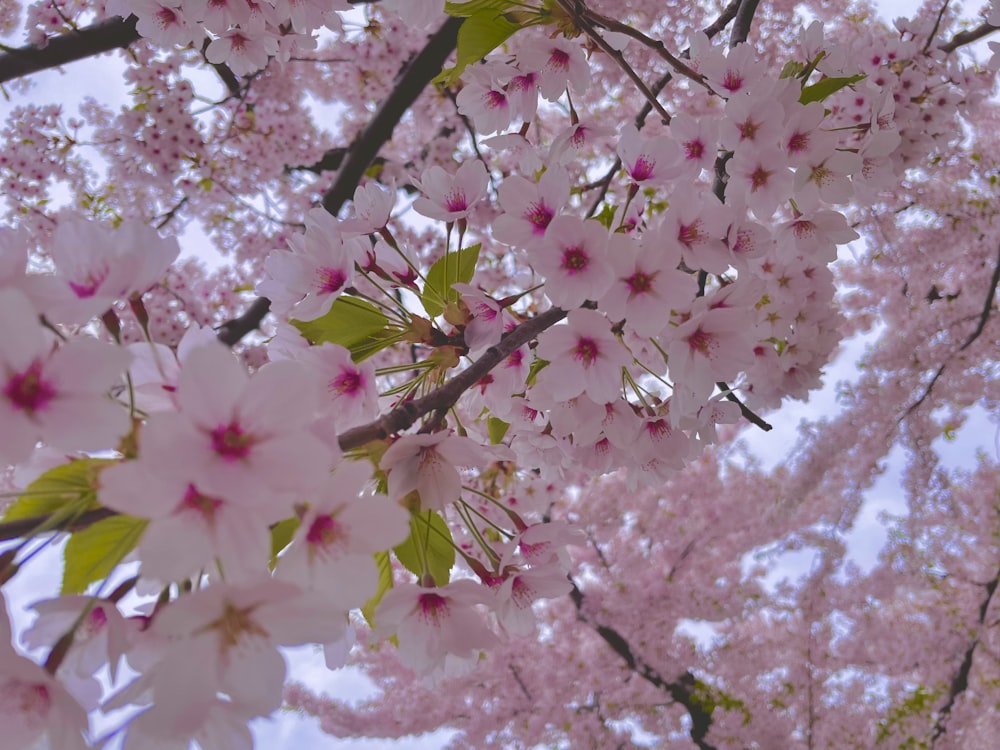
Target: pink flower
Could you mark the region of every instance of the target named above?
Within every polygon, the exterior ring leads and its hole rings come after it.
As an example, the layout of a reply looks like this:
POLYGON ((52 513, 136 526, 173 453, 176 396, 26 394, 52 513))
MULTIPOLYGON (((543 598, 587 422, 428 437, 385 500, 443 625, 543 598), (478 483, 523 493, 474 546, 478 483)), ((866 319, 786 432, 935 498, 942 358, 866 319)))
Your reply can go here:
POLYGON ((628 327, 641 336, 656 336, 670 323, 670 310, 686 306, 688 300, 694 297, 697 285, 693 275, 684 273, 677 269, 680 259, 680 253, 676 246, 656 241, 657 236, 643 235, 643 242, 621 235, 614 235, 610 256, 615 278, 609 291, 600 298, 599 307, 614 321, 626 320, 628 327))
POLYGON ((36 299, 49 319, 58 322, 82 324, 107 310, 117 300, 122 300, 134 293, 141 295, 164 277, 169 266, 179 254, 179 246, 174 238, 163 239, 152 229, 141 222, 127 221, 114 231, 100 224, 71 215, 61 218, 51 241, 50 253, 55 267, 55 274, 31 277, 37 290, 36 299))
POLYGON ((372 554, 402 543, 410 533, 409 514, 398 504, 366 490, 372 483, 373 467, 367 461, 341 463, 327 482, 311 495, 312 501, 302 518, 299 529, 291 545, 281 556, 276 572, 279 577, 321 592, 345 611, 362 605, 375 594, 378 583, 378 572, 372 554))
POLYGON ((448 430, 430 434, 402 435, 384 453, 380 463, 381 468, 388 473, 388 495, 394 500, 400 500, 414 490, 419 493, 422 510, 439 510, 459 499, 462 484, 457 466, 478 466, 486 462, 485 453, 480 446, 467 437, 460 436, 448 430))
POLYGON ((566 324, 554 326, 539 336, 537 354, 550 363, 538 373, 536 388, 557 401, 565 401, 585 393, 599 405, 621 399, 622 369, 632 358, 611 331, 608 319, 601 313, 586 308, 569 311, 566 324))
POLYGON ((298 363, 287 361, 269 363, 249 377, 243 365, 221 344, 196 348, 184 361, 177 392, 180 413, 153 415, 145 427, 143 441, 155 440, 158 450, 155 460, 164 472, 173 472, 195 485, 200 496, 244 499, 263 508, 269 508, 286 493, 305 492, 322 482, 336 457, 309 429, 317 415, 320 383, 298 363))
POLYGON ((61 451, 104 450, 116 448, 118 439, 129 431, 130 423, 127 410, 109 397, 108 391, 120 382, 129 361, 129 354, 121 348, 82 336, 55 348, 49 333, 38 323, 37 314, 23 293, 14 289, 0 290, 0 317, 6 330, 0 341, 0 447, 0 464, 18 463, 29 457, 39 439, 61 451))
POLYGON ((374 182, 370 182, 356 188, 353 199, 353 210, 356 217, 342 221, 339 227, 346 232, 356 232, 360 234, 369 234, 384 228, 387 224, 393 207, 395 203, 396 194, 394 189, 387 189, 374 182))
POLYGON ((326 343, 316 347, 311 347, 296 358, 322 382, 325 396, 321 403, 327 419, 332 420, 337 429, 342 431, 374 419, 378 414, 378 397, 374 365, 369 359, 355 364, 348 349, 338 345, 326 343))
POLYGON ((450 175, 441 167, 433 166, 424 171, 421 180, 416 183, 424 194, 414 202, 413 207, 418 213, 433 219, 450 222, 466 217, 474 204, 485 196, 489 178, 485 166, 479 160, 470 160, 462 163, 454 175, 450 175))
POLYGON ((537 244, 545 235, 549 225, 569 200, 569 177, 562 167, 552 167, 545 172, 536 184, 518 175, 513 175, 504 180, 498 191, 499 204, 504 211, 494 222, 493 231, 496 240, 515 247, 529 248, 537 244))
POLYGON ((399 644, 398 654, 401 662, 418 674, 425 675, 457 666, 447 662, 457 660, 470 664, 477 658, 479 651, 491 645, 497 640, 475 608, 486 601, 487 592, 483 587, 468 579, 461 579, 439 588, 424 588, 411 584, 398 585, 384 595, 376 612, 376 634, 385 637, 395 634, 399 644))
POLYGON ((629 123, 622 129, 617 151, 625 169, 633 183, 645 185, 661 185, 678 176, 681 171, 681 152, 676 142, 668 136, 642 136, 633 124, 629 123))
POLYGON ((544 238, 531 253, 532 264, 546 279, 545 293, 555 304, 565 307, 577 306, 588 300, 597 300, 607 291, 613 280, 609 258, 608 244, 609 236, 607 230, 597 221, 584 220, 571 216, 560 216, 552 220, 544 238))
POLYGON ((523 70, 538 71, 537 83, 539 91, 543 97, 551 101, 558 99, 569 85, 578 95, 584 93, 590 84, 591 71, 580 45, 568 39, 561 37, 552 39, 544 37, 537 37, 523 44, 517 55, 518 67, 523 70))
POLYGON ((278 39, 271 31, 262 31, 252 35, 242 28, 231 28, 223 33, 209 44, 205 52, 206 59, 212 64, 225 64, 238 76, 250 75, 266 67, 269 57, 278 54, 278 39))
POLYGON ((726 190, 727 201, 737 205, 746 205, 760 221, 770 219, 779 205, 791 197, 794 180, 793 176, 787 165, 787 159, 784 153, 773 147, 758 149, 741 149, 726 163, 726 169, 730 177, 726 190))
POLYGON ((257 292, 271 300, 271 308, 276 314, 306 321, 321 317, 327 313, 336 299, 353 281, 355 259, 364 257, 370 246, 368 240, 361 237, 343 238, 338 220, 322 209, 314 209, 306 215, 306 233, 289 238, 290 251, 273 250, 264 262, 264 269, 268 278, 257 284, 257 292))
POLYGON ((62 750, 85 750, 88 746, 83 737, 88 728, 87 713, 56 679, 34 662, 16 653, 11 645, 11 632, 4 598, 0 594, 0 728, 3 746, 10 748, 52 747, 62 750))

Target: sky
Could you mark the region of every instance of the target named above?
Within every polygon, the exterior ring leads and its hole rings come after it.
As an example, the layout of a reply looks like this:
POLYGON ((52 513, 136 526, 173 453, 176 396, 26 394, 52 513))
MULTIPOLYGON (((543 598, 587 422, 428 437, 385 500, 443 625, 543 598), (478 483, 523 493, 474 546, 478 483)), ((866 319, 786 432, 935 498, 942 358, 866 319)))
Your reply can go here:
MULTIPOLYGON (((824 388, 813 394, 808 403, 791 403, 768 417, 776 428, 765 436, 751 438, 754 452, 769 466, 779 462, 794 443, 800 422, 836 412, 837 382, 854 378, 854 365, 867 343, 862 338, 847 342, 835 363, 827 369, 824 388)), ((315 719, 285 713, 254 722, 255 747, 276 749, 298 747, 322 750, 437 750, 445 746, 450 733, 446 730, 428 736, 397 741, 338 739, 321 732, 315 719)), ((132 104, 118 77, 105 73, 110 60, 79 62, 65 67, 62 72, 44 72, 34 77, 36 87, 30 98, 35 101, 64 101, 67 113, 75 110, 80 94, 91 93, 113 108, 132 104), (111 83, 94 92, 94 80, 107 80, 111 83)), ((872 566, 887 536, 880 516, 904 512, 899 486, 902 461, 889 460, 886 472, 866 494, 866 502, 857 523, 848 534, 848 548, 862 569, 872 566)), ((290 679, 301 681, 321 691, 346 700, 360 700, 377 692, 373 684, 355 670, 328 671, 321 658, 310 646, 286 651, 290 679)), ((1000 428, 982 413, 976 413, 952 441, 940 446, 947 465, 972 468, 977 450, 982 449, 995 456, 1000 442, 1000 428)), ((26 566, 5 589, 19 630, 31 619, 24 606, 38 598, 38 591, 57 589, 60 563, 53 553, 50 564, 26 566)), ((772 581, 798 576, 810 566, 809 552, 791 554, 776 562, 772 581)), ((888 20, 911 12, 916 3, 905 0, 884 0, 880 5, 881 15, 888 20)), ((182 241, 186 247, 206 245, 195 226, 182 241)), ((0 115, 11 105, 0 99, 0 115)))

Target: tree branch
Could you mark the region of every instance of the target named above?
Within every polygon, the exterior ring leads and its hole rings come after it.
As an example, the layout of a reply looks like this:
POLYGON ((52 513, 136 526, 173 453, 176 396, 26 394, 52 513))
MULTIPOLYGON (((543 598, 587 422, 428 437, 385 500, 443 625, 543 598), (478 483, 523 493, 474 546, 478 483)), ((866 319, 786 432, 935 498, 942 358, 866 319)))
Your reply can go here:
MULTIPOLYGON (((963 351, 976 341, 983 331, 992 310, 998 284, 1000 284, 1000 247, 998 247, 998 255, 983 308, 976 328, 966 339, 955 353, 963 351)), ((945 361, 937 370, 921 396, 916 400, 896 422, 900 422, 918 408, 930 395, 934 387, 946 368, 949 361, 945 361)))
POLYGON ((960 47, 973 43, 997 30, 998 28, 984 22, 973 29, 961 32, 957 34, 948 42, 939 46, 939 48, 946 53, 950 53, 960 47))
POLYGON ((748 37, 753 18, 759 4, 759 0, 742 0, 736 13, 733 27, 730 38, 730 46, 733 47, 740 43, 746 42, 748 37))
POLYGON ((136 29, 137 17, 130 16, 126 19, 115 17, 81 29, 52 37, 44 47, 28 46, 10 50, 0 56, 0 84, 37 72, 113 50, 127 47, 141 38, 136 29))
POLYGON ((270 307, 270 301, 266 298, 259 296, 241 316, 224 323, 218 328, 217 339, 231 348, 245 336, 251 332, 258 329, 261 322, 268 312, 270 307))
POLYGON ((563 309, 554 307, 526 321, 507 333, 496 346, 491 347, 474 363, 436 390, 421 398, 399 404, 395 409, 372 422, 349 430, 339 436, 339 445, 345 452, 361 446, 374 440, 384 439, 413 425, 419 418, 434 411, 451 409, 461 395, 517 349, 565 317, 567 313, 563 309))
POLYGON ((583 611, 583 594, 574 582, 570 597, 577 611, 577 618, 593 629, 625 663, 628 669, 658 689, 667 693, 675 703, 682 706, 688 713, 691 719, 690 738, 700 750, 717 750, 706 739, 712 723, 712 716, 695 693, 697 679, 688 669, 672 681, 668 681, 633 652, 627 640, 615 629, 592 621, 583 611))
MULTIPOLYGON (((980 642, 978 633, 966 651, 958 671, 953 678, 946 703, 938 713, 931 739, 931 747, 935 745, 937 741, 946 731, 945 723, 957 698, 968 689, 969 677, 971 670, 975 651, 980 642)), ((986 585, 987 594, 980 606, 978 625, 980 629, 983 627, 990 604, 1000 581, 1000 570, 995 578, 986 585)))
POLYGON ((458 29, 463 19, 453 17, 448 19, 430 39, 423 49, 412 58, 397 77, 395 88, 382 102, 372 119, 351 145, 333 183, 323 197, 323 207, 335 216, 345 202, 352 196, 365 171, 369 167, 381 148, 391 137, 395 127, 426 86, 440 71, 444 63, 456 46, 458 29))

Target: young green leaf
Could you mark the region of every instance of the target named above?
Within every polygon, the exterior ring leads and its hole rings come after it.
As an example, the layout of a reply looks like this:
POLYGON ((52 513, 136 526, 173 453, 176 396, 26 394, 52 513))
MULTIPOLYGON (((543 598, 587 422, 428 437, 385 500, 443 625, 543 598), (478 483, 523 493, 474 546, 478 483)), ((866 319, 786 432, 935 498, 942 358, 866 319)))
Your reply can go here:
POLYGON ((62 510, 67 510, 72 503, 74 512, 81 512, 97 506, 96 492, 98 475, 102 468, 116 462, 105 459, 86 458, 72 461, 49 470, 30 483, 17 500, 9 506, 3 515, 3 520, 10 521, 43 516, 62 510))
POLYGON ((361 611, 369 625, 374 626, 374 613, 384 594, 393 587, 393 580, 391 558, 388 551, 375 553, 375 561, 379 572, 378 586, 374 595, 362 606, 361 611))
MULTIPOLYGON (((357 350, 364 348, 369 355, 378 349, 371 350, 372 339, 381 341, 379 336, 385 329, 388 323, 387 317, 373 305, 363 300, 348 296, 341 296, 335 301, 327 314, 315 320, 309 321, 290 321, 310 343, 317 344, 327 342, 341 345, 349 349, 356 360, 363 358, 355 355, 357 350)), ((393 342, 387 340, 386 346, 393 342)))
POLYGON ((845 77, 826 77, 814 84, 803 88, 799 98, 799 103, 806 104, 816 101, 822 102, 830 96, 840 90, 846 87, 854 84, 867 77, 862 74, 845 77))
POLYGON ((422 561, 426 560, 427 570, 439 587, 445 585, 449 582, 451 568, 455 561, 455 551, 450 530, 442 517, 433 511, 415 513, 411 519, 411 535, 393 550, 398 560, 409 570, 419 577, 425 573, 422 561))
POLYGON ((119 515, 98 521, 87 528, 72 534, 64 549, 64 570, 61 593, 66 594, 82 593, 90 583, 106 578, 124 557, 134 549, 148 524, 147 520, 124 515, 119 515))
POLYGON ((434 80, 447 86, 451 86, 455 84, 467 66, 477 62, 503 43, 522 26, 510 20, 495 9, 485 8, 468 16, 463 22, 458 32, 456 52, 456 66, 445 70, 434 80))
POLYGON ((473 278, 482 244, 478 243, 455 253, 449 253, 436 261, 427 273, 427 280, 421 298, 425 310, 432 319, 443 312, 448 302, 457 302, 459 295, 451 286, 455 283, 468 283, 473 278))

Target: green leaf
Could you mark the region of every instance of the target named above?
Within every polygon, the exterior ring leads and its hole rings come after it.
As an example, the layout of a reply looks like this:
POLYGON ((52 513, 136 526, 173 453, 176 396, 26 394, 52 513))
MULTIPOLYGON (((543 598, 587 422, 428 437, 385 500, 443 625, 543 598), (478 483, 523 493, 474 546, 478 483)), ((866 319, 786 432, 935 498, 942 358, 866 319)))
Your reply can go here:
POLYGON ((427 279, 421 298, 425 310, 432 319, 441 314, 449 301, 457 302, 459 295, 451 286, 455 283, 468 283, 473 278, 482 244, 478 243, 455 253, 448 253, 434 263, 428 272, 427 279))
POLYGON ((273 570, 276 564, 279 553, 289 545, 295 533, 300 525, 300 520, 296 515, 282 520, 273 525, 270 530, 271 540, 271 557, 269 567, 273 570))
POLYGON ((467 66, 479 61, 505 41, 522 26, 511 21, 493 8, 485 8, 474 13, 464 20, 458 32, 456 54, 456 65, 452 68, 444 70, 434 80, 447 86, 455 84, 467 66))
POLYGON ((780 79, 784 79, 797 76, 805 70, 805 64, 793 60, 787 62, 783 68, 779 76, 780 79))
POLYGON ((290 321, 313 345, 327 342, 341 345, 351 350, 353 357, 359 349, 364 349, 371 354, 393 342, 388 340, 384 345, 371 351, 372 341, 381 343, 387 340, 378 336, 384 333, 389 319, 372 304, 358 298, 342 295, 336 300, 327 314, 313 321, 290 321))
POLYGON ((72 534, 64 549, 64 570, 61 594, 82 593, 90 583, 106 578, 123 558, 135 547, 149 522, 143 519, 123 515, 119 515, 99 521, 85 529, 72 534))
POLYGON ((9 521, 48 515, 62 510, 72 510, 75 514, 97 506, 96 491, 100 469, 116 461, 89 458, 75 460, 58 466, 44 473, 31 483, 14 503, 9 506, 3 516, 4 520, 9 521))
POLYGON ((498 15, 511 8, 515 7, 518 4, 513 0, 469 0, 466 2, 446 2, 445 11, 449 16, 467 18, 477 13, 487 11, 491 11, 498 15))
POLYGON ((610 230, 616 214, 616 208, 608 203, 604 203, 599 214, 594 217, 592 217, 610 231, 610 230))
POLYGON ((393 580, 391 558, 387 550, 374 555, 379 574, 378 586, 376 592, 365 604, 360 610, 370 626, 374 626, 374 612, 386 592, 393 588, 393 580))
POLYGON ((455 561, 455 551, 450 530, 441 515, 431 510, 414 514, 411 518, 411 532, 407 540, 394 548, 397 559, 409 570, 419 577, 425 573, 421 560, 427 559, 427 570, 439 587, 448 584, 451 569, 455 561))
POLYGON ((820 102, 826 100, 829 96, 846 87, 854 84, 866 78, 862 73, 854 76, 844 77, 826 77, 812 85, 804 87, 800 95, 799 101, 803 104, 807 104, 816 101, 820 102))
POLYGON ((510 424, 496 417, 490 416, 487 420, 487 424, 489 437, 492 444, 498 444, 502 441, 510 426, 510 424))

